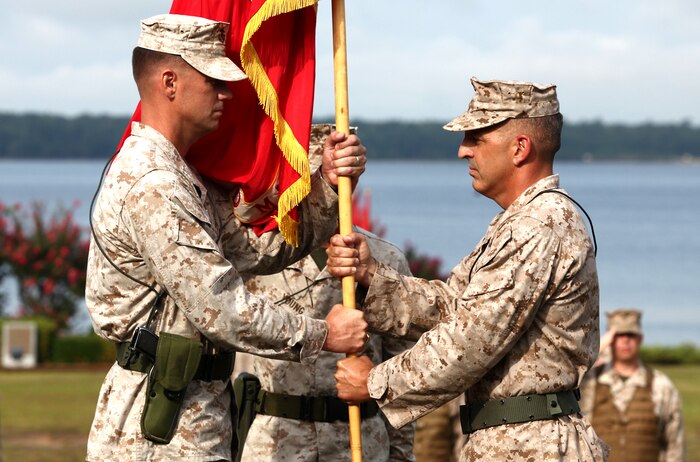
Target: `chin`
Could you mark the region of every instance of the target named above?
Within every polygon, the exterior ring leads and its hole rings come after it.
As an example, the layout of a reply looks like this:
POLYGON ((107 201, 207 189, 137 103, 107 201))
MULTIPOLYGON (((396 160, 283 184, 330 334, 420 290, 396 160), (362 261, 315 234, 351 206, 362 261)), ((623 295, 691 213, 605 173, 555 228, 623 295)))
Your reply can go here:
POLYGON ((212 132, 218 129, 220 125, 219 121, 218 119, 214 121, 207 127, 208 131, 207 133, 208 133, 212 132))

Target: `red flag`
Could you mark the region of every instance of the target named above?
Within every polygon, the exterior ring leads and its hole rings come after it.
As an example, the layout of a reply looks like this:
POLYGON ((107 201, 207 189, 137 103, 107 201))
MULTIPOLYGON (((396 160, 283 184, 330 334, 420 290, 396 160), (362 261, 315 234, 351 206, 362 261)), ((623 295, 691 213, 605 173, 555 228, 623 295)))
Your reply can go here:
MULTIPOLYGON (((315 50, 316 0, 174 0, 170 12, 202 17, 231 23, 227 45, 227 55, 244 70, 250 79, 229 84, 234 98, 226 102, 219 128, 193 145, 186 158, 202 175, 221 181, 240 185, 242 192, 233 209, 240 220, 251 225, 260 234, 278 227, 287 241, 296 243, 298 219, 297 206, 310 190, 308 150, 313 103, 315 68, 315 50)), ((140 120, 140 106, 138 106, 131 121, 140 120)), ((123 141, 131 130, 127 127, 123 141)))

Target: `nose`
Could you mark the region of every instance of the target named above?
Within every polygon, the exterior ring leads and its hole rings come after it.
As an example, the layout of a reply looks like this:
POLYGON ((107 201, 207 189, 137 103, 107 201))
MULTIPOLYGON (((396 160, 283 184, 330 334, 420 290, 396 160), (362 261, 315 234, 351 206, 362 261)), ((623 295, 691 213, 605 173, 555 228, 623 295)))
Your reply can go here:
POLYGON ((458 149, 458 153, 457 154, 459 159, 468 159, 473 157, 473 153, 471 148, 463 143, 458 149))
POLYGON ((217 90, 219 97, 220 100, 227 100, 232 99, 232 92, 226 82, 220 81, 219 81, 217 86, 217 90))

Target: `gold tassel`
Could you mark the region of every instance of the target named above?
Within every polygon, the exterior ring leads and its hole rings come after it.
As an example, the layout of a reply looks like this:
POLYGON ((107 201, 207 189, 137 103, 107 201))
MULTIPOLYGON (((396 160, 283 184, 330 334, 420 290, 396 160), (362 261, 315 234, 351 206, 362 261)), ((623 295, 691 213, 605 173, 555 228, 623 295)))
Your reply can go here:
POLYGON ((257 93, 261 106, 273 122, 276 143, 280 148, 286 160, 301 177, 281 193, 278 202, 278 214, 275 218, 286 242, 298 246, 298 223, 289 216, 290 211, 300 203, 310 192, 310 176, 307 151, 300 144, 280 111, 278 96, 274 87, 268 77, 252 42, 252 37, 261 26, 263 22, 275 16, 317 4, 319 0, 268 0, 251 19, 246 26, 241 49, 241 61, 243 69, 257 93))

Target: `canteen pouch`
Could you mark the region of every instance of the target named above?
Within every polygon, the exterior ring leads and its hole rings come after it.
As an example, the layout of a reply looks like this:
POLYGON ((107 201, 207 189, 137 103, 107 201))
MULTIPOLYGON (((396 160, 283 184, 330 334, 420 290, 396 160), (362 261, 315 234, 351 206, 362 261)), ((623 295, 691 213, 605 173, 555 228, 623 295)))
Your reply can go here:
POLYGON ((199 341, 174 334, 163 332, 159 338, 154 366, 148 376, 147 392, 143 412, 141 418, 141 429, 145 438, 157 444, 168 444, 172 438, 176 428, 180 409, 183 402, 187 386, 193 379, 197 371, 202 353, 202 345, 199 341))
POLYGON ((244 447, 247 434, 254 420, 257 413, 256 405, 257 403, 257 397, 261 389, 261 385, 259 379, 255 376, 246 372, 241 372, 234 381, 233 385, 234 395, 237 411, 237 425, 236 432, 238 439, 238 451, 235 462, 240 462, 244 447))

